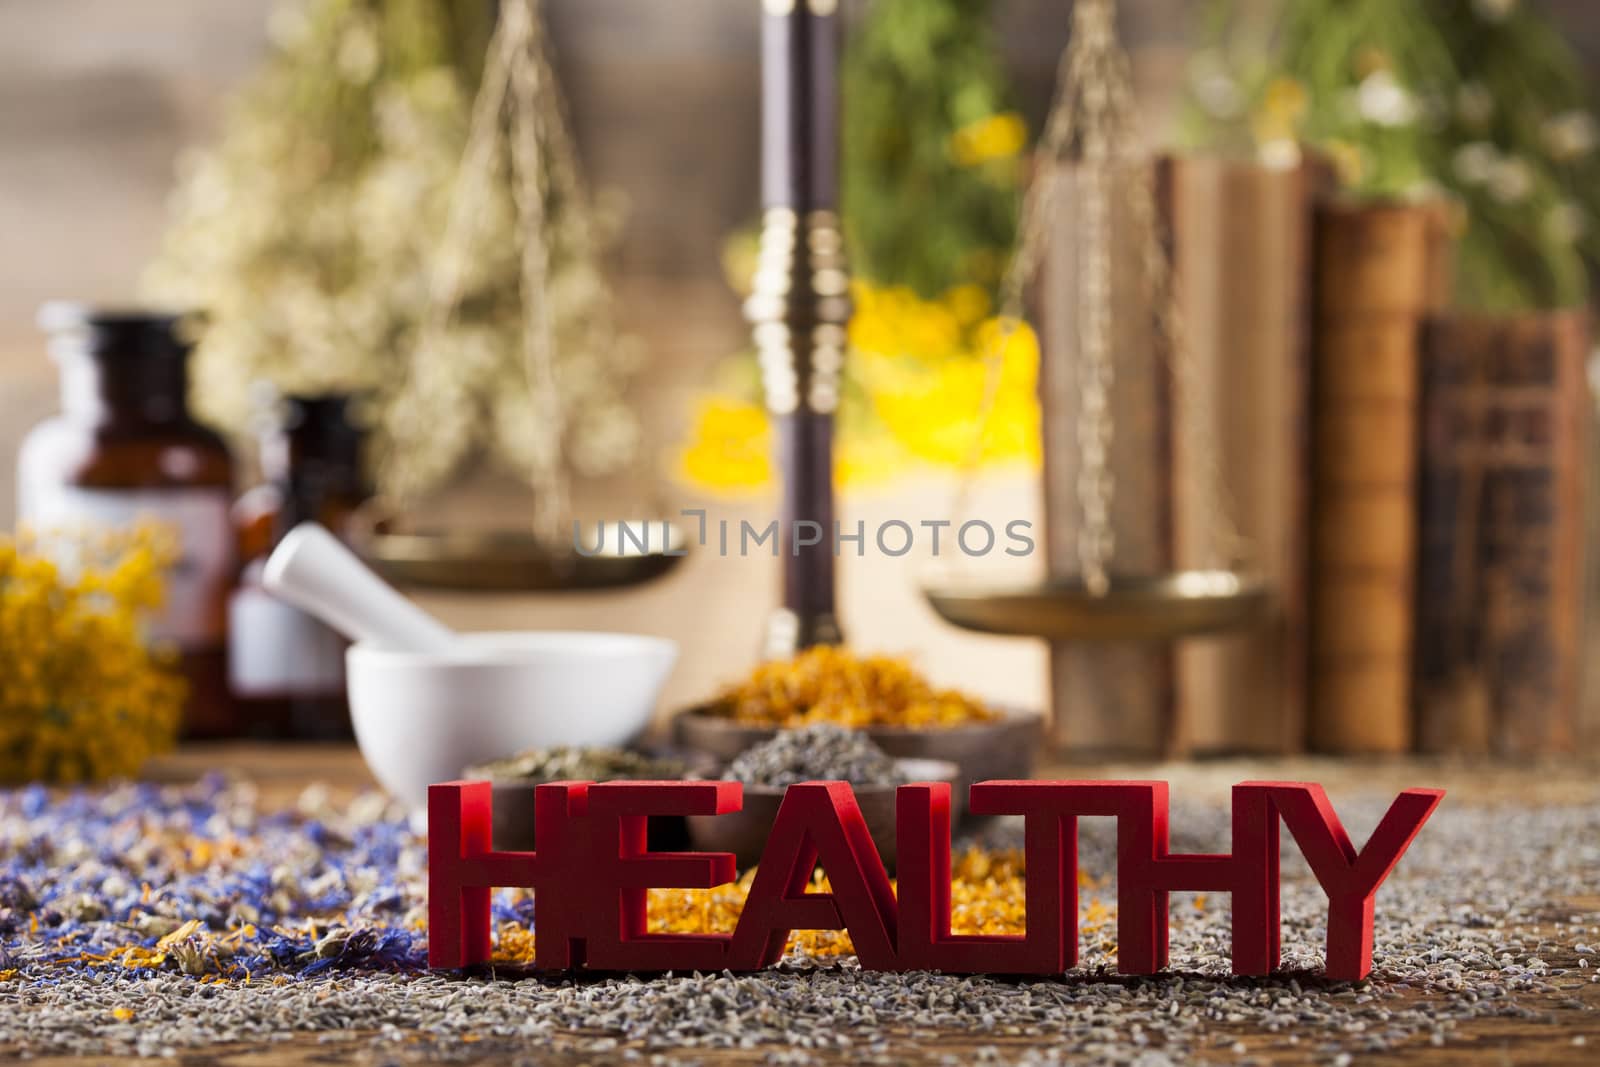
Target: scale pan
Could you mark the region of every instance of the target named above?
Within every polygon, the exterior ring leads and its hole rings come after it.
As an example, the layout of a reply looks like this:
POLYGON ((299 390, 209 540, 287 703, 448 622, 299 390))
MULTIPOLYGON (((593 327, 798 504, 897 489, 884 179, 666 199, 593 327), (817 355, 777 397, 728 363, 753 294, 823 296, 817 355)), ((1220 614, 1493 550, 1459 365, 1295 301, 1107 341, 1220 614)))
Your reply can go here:
POLYGON ((1079 577, 1032 583, 988 584, 950 582, 924 587, 925 596, 938 615, 956 626, 987 633, 1036 637, 1064 641, 1161 641, 1243 628, 1257 622, 1267 613, 1271 593, 1260 577, 1224 570, 1190 570, 1147 576, 1112 575, 1108 591, 1098 596, 1090 592, 1079 577))
MULTIPOLYGON (((387 519, 378 521, 355 539, 355 547, 377 571, 396 584, 466 591, 503 592, 554 592, 598 590, 638 585, 665 575, 682 561, 687 542, 680 530, 670 522, 657 520, 629 522, 647 547, 641 550, 633 538, 618 542, 616 524, 606 523, 606 543, 593 555, 553 553, 525 530, 452 531, 434 528, 404 529, 387 519)), ((585 542, 595 535, 585 530, 585 542)))

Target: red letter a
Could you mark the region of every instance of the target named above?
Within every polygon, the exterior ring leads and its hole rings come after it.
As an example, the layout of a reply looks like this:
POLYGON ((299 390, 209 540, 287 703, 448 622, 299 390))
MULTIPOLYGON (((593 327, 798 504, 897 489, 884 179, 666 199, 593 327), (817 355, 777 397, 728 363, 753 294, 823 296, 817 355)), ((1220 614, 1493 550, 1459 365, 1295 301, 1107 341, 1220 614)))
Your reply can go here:
POLYGON ((780 806, 728 952, 727 967, 734 970, 753 970, 779 962, 792 929, 848 929, 863 969, 893 969, 895 961, 896 904, 890 882, 850 786, 843 782, 808 782, 789 787, 780 806), (812 874, 819 860, 830 881, 832 893, 807 893, 812 874))

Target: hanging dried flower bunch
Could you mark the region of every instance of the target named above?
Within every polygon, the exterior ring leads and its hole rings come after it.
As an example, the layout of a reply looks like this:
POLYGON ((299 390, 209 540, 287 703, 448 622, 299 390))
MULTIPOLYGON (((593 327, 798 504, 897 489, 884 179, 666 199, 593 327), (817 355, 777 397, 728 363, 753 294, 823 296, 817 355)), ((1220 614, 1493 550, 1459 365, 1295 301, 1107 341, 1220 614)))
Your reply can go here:
POLYGON ((275 54, 234 102, 218 144, 184 161, 171 230, 147 280, 151 299, 207 311, 211 322, 196 354, 195 406, 212 422, 239 433, 248 425, 257 381, 285 391, 370 390, 380 487, 403 497, 436 488, 468 462, 484 456, 521 474, 548 464, 552 446, 572 469, 589 477, 617 470, 633 460, 638 426, 622 395, 636 352, 612 327, 612 298, 599 264, 615 230, 615 213, 592 207, 577 180, 555 84, 543 84, 542 164, 553 176, 542 182, 555 388, 566 431, 557 443, 542 439, 524 346, 523 245, 505 137, 493 138, 460 240, 444 246, 491 27, 483 0, 306 0, 280 12, 271 25, 275 54), (423 332, 441 276, 450 278, 460 294, 443 328, 423 332))

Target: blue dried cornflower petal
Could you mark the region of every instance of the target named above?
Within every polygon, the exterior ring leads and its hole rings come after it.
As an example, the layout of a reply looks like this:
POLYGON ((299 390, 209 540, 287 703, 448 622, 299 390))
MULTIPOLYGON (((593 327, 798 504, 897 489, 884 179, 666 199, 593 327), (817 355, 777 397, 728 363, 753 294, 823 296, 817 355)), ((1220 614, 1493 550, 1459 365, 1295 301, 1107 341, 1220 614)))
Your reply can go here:
POLYGON ((36 818, 47 810, 50 804, 50 798, 49 791, 42 786, 33 785, 20 790, 18 794, 19 809, 26 818, 36 818))
POLYGON ((404 905, 404 897, 399 888, 391 884, 386 884, 378 887, 369 893, 364 900, 365 905, 369 910, 378 911, 389 911, 398 909, 404 905))
POLYGON ((422 971, 425 943, 415 932, 376 920, 422 905, 421 844, 404 819, 388 818, 362 826, 343 826, 332 820, 306 820, 291 812, 258 813, 232 795, 219 775, 194 787, 126 785, 107 790, 76 790, 51 804, 42 789, 0 794, 0 806, 14 821, 0 828, 0 877, 36 887, 43 927, 32 929, 33 913, 0 910, 0 936, 12 937, 7 951, 35 977, 96 975, 120 981, 177 967, 171 959, 161 967, 124 967, 118 947, 156 948, 161 933, 187 918, 198 918, 219 933, 196 939, 226 938, 227 973, 270 973, 298 980, 311 968, 321 972, 311 927, 339 914, 356 931, 331 959, 336 966, 422 971), (193 867, 194 842, 227 837, 239 846, 238 858, 193 867), (337 872, 336 886, 309 896, 302 887, 337 872), (97 919, 71 918, 86 897, 97 919), (247 920, 255 926, 254 935, 240 939, 237 930, 247 920), (278 921, 294 932, 287 934, 270 929, 278 921), (401 867, 411 873, 401 882, 395 875, 401 867), (14 814, 25 807, 31 814, 17 821, 14 814), (352 886, 369 886, 352 900, 352 886), (70 847, 73 860, 57 859, 70 847))

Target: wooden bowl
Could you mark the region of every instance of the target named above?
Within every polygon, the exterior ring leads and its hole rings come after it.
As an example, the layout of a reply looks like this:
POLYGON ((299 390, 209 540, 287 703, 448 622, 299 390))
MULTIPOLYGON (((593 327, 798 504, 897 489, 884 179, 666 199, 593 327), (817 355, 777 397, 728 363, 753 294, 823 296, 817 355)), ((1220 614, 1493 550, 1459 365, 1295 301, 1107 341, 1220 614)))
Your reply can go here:
MULTIPOLYGON (((732 852, 735 856, 742 871, 759 862, 784 793, 785 789, 745 784, 743 794, 743 807, 739 812, 717 816, 688 816, 686 820, 690 843, 698 851, 732 852)), ((871 836, 886 868, 892 872, 896 862, 895 805, 895 788, 891 786, 852 786, 871 836)), ((955 781, 960 769, 953 762, 927 759, 898 759, 897 763, 910 781, 955 781)), ((952 823, 959 818, 965 803, 964 791, 952 788, 951 807, 952 823)))
MULTIPOLYGON (((500 781, 493 783, 492 846, 496 851, 535 851, 535 787, 541 783, 529 781, 500 781)), ((689 847, 689 835, 683 816, 651 816, 648 821, 648 847, 653 851, 676 851, 689 847)))
MULTIPOLYGON (((958 765, 957 791, 965 796, 965 786, 975 781, 1025 779, 1031 776, 1036 754, 1043 740, 1042 715, 1008 710, 1001 719, 960 726, 936 728, 868 727, 865 734, 889 756, 901 759, 944 760, 958 765)), ((752 746, 773 738, 778 728, 742 724, 698 706, 680 713, 674 720, 674 740, 679 747, 704 752, 726 764, 752 746)))
MULTIPOLYGON (((497 851, 536 851, 535 826, 535 787, 545 782, 520 779, 492 780, 492 814, 491 845, 497 851)), ((654 816, 648 820, 648 847, 654 851, 673 851, 687 848, 690 841, 683 816, 654 816)), ((720 763, 701 754, 646 750, 647 754, 681 763, 686 777, 707 777, 720 770, 720 763)))

